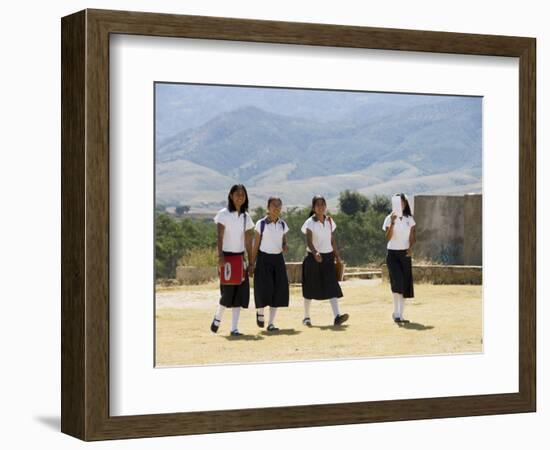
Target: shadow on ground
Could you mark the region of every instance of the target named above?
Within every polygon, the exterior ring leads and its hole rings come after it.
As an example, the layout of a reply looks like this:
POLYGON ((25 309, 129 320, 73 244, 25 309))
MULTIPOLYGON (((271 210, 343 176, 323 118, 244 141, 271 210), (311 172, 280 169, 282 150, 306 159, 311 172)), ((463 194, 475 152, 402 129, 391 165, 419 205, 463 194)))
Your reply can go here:
POLYGON ((39 416, 34 418, 36 421, 47 427, 56 431, 60 431, 61 429, 61 420, 59 416, 39 416))
POLYGON ((300 334, 301 332, 294 329, 280 329, 277 331, 262 331, 260 334, 263 336, 275 336, 279 335, 286 336, 290 336, 300 334))
POLYGON ((421 331, 430 330, 434 328, 434 326, 429 325, 425 325, 418 323, 412 322, 408 322, 410 323, 404 323, 400 324, 399 323, 400 327, 411 330, 421 331))
POLYGON ((253 341, 262 340, 265 338, 264 337, 257 335, 253 335, 243 334, 239 336, 234 336, 230 335, 226 336, 222 336, 227 340, 232 341, 253 341))
POLYGON ((321 330, 340 331, 345 331, 348 327, 348 325, 329 325, 321 326, 311 325, 310 328, 317 328, 321 330))

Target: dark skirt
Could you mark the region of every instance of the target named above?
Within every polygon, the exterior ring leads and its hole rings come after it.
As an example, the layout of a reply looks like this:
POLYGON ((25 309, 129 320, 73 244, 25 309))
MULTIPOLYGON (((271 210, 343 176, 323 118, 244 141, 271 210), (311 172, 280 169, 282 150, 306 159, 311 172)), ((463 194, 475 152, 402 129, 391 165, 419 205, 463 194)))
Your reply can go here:
POLYGON ((402 294, 404 298, 413 298, 414 296, 412 268, 412 258, 406 255, 407 250, 392 250, 388 249, 386 260, 390 279, 391 289, 392 292, 402 294))
POLYGON ((337 279, 334 257, 334 253, 322 253, 322 263, 316 261, 312 253, 308 252, 302 264, 302 291, 303 297, 307 299, 324 300, 336 297, 337 298, 344 297, 337 279))
MULTIPOLYGON (((220 282, 220 291, 221 295, 219 303, 221 305, 229 308, 236 307, 248 308, 250 296, 250 288, 248 274, 247 272, 245 275, 245 280, 239 285, 222 285, 220 282)), ((243 253, 237 253, 223 252, 224 255, 232 255, 245 254, 243 253)))
POLYGON ((262 308, 267 306, 274 307, 288 307, 289 303, 289 284, 283 254, 270 254, 259 251, 257 256, 256 265, 254 273, 254 296, 256 308, 262 308))

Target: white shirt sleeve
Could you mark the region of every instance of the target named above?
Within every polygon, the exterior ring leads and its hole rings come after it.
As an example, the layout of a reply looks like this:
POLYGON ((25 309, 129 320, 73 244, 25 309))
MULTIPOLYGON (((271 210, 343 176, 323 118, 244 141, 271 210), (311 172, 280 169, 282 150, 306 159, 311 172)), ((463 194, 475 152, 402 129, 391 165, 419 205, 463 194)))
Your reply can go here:
POLYGON ((284 229, 283 234, 284 234, 288 233, 289 229, 288 224, 284 221, 283 220, 284 225, 284 229))
POLYGON ((308 218, 304 223, 301 228, 301 232, 306 235, 308 227, 310 230, 311 228, 311 218, 308 218))
POLYGON ((225 226, 226 220, 226 213, 225 215, 226 210, 225 208, 221 210, 220 210, 213 219, 215 223, 219 223, 225 226))
POLYGON ((246 217, 246 227, 245 227, 247 231, 254 228, 254 223, 251 218, 251 216, 247 213, 245 213, 246 217))
POLYGON ((387 216, 386 217, 383 223, 382 230, 385 231, 389 226, 391 222, 391 214, 387 216))
POLYGON ((255 225, 255 230, 259 233, 261 234, 261 224, 262 220, 261 219, 257 221, 255 225))
POLYGON ((331 226, 331 230, 333 233, 336 228, 336 224, 333 218, 331 216, 330 220, 331 226))
POLYGON ((410 223, 410 227, 412 227, 416 225, 416 223, 413 217, 411 216, 409 217, 410 223))

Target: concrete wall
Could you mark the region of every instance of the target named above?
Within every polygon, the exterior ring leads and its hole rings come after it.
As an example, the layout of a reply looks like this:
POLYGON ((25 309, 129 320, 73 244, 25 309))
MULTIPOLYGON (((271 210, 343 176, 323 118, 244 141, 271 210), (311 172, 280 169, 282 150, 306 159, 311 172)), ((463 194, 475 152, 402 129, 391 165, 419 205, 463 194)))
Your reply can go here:
POLYGON ((482 265, 482 194, 474 194, 462 196, 424 195, 415 196, 414 209, 414 215, 416 222, 417 241, 414 252, 414 257, 443 264, 465 265, 482 265))
POLYGON ((466 195, 464 198, 464 265, 482 265, 482 195, 466 195))
MULTIPOLYGON (((179 283, 183 285, 191 285, 204 283, 219 278, 218 272, 216 267, 198 267, 178 266, 176 269, 176 278, 179 283)), ((289 283, 301 283, 302 267, 302 263, 298 262, 299 263, 286 263, 286 267, 289 283)))
POLYGON ((204 283, 214 279, 218 278, 218 271, 217 267, 198 267, 178 266, 176 269, 176 278, 179 283, 185 285, 190 285, 204 283))
MULTIPOLYGON (((413 266, 413 283, 420 283, 443 284, 463 284, 482 285, 482 268, 478 266, 450 265, 435 265, 413 266)), ((382 267, 382 281, 389 283, 388 267, 384 264, 382 267)))
POLYGON ((419 195, 415 197, 414 216, 417 224, 416 229, 417 242, 414 249, 414 257, 444 264, 464 264, 464 196, 419 195))

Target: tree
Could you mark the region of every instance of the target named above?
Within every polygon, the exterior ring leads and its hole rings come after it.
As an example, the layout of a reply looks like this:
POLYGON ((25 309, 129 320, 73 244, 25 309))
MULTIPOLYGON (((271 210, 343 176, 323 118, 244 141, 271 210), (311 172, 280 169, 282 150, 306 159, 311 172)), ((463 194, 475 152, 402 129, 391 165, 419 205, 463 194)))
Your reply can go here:
POLYGON ((190 207, 186 205, 181 205, 176 207, 175 212, 178 217, 180 217, 184 214, 188 212, 190 209, 190 207))
POLYGON ((348 215, 354 215, 360 212, 366 212, 370 205, 369 199, 365 196, 356 191, 344 190, 346 191, 341 192, 339 198, 339 207, 340 211, 348 215))
POLYGON ((178 223, 167 214, 157 214, 155 228, 156 235, 155 244, 155 270, 157 277, 172 278, 175 276, 175 271, 178 259, 183 255, 184 250, 184 246, 183 242, 184 238, 181 228, 178 223))
POLYGON ((375 195, 373 200, 372 201, 371 206, 375 211, 379 213, 388 214, 391 210, 391 202, 389 197, 379 195, 375 195))
POLYGON ((260 206, 259 206, 255 208, 254 209, 252 213, 252 220, 255 222, 259 220, 264 217, 265 217, 266 213, 266 209, 260 206))
POLYGON ((175 219, 168 214, 164 213, 156 214, 155 225, 155 271, 157 277, 168 278, 174 278, 176 274, 176 266, 183 255, 195 249, 215 248, 216 244, 216 225, 211 221, 206 223, 192 219, 175 219))

